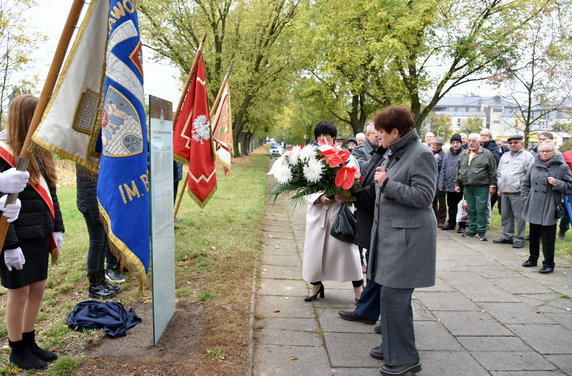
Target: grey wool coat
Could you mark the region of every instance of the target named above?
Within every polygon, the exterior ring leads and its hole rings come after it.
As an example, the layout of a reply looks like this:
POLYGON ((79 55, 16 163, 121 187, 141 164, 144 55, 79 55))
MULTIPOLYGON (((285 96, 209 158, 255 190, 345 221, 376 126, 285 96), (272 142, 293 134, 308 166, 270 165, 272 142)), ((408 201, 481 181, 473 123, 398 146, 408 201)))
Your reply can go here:
POLYGON ((368 277, 380 285, 395 288, 412 288, 433 286, 435 282, 437 225, 432 206, 437 180, 437 164, 432 152, 418 142, 418 136, 416 130, 412 130, 388 147, 383 165, 389 176, 383 188, 376 184, 376 202, 370 250, 368 277))
POLYGON ((568 194, 572 193, 572 175, 560 152, 556 152, 558 153, 544 165, 537 154, 534 158, 534 163, 529 170, 523 182, 522 187, 521 196, 525 202, 522 215, 522 218, 529 223, 546 226, 554 225, 558 219, 555 218, 556 210, 556 206, 562 201, 562 194, 568 194), (556 180, 556 185, 552 186, 546 179, 553 176, 556 180))

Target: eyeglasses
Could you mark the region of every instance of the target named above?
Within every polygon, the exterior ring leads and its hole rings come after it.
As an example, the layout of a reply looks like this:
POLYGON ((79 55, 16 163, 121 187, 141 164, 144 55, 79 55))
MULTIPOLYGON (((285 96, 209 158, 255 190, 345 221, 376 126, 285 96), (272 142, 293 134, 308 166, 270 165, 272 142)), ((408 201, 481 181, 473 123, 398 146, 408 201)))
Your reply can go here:
POLYGON ((556 151, 552 150, 540 150, 537 152, 542 153, 553 153, 556 151))

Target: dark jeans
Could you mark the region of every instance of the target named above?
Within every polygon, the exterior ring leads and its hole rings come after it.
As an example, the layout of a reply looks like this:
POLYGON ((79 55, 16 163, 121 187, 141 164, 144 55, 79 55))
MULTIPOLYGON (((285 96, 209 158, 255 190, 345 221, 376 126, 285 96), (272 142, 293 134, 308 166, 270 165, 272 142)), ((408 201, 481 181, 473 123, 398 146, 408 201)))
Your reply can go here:
POLYGON ((107 268, 110 269, 119 269, 120 266, 119 261, 109 248, 110 247, 107 247, 106 256, 107 268))
POLYGON ((107 237, 103 225, 100 220, 94 220, 92 216, 86 213, 82 213, 86 223, 89 236, 89 249, 87 255, 87 272, 91 274, 104 271, 105 253, 108 248, 107 237))
POLYGON ((360 298, 356 304, 355 312, 361 316, 371 321, 377 321, 379 317, 380 313, 380 298, 381 286, 374 281, 368 279, 367 284, 364 289, 362 293, 360 298))
POLYGON ((542 249, 544 258, 543 265, 553 268, 555 266, 554 259, 556 228, 556 224, 549 226, 545 226, 529 223, 529 252, 530 254, 529 259, 536 262, 539 258, 540 244, 542 240, 542 249))
MULTIPOLYGON (((446 199, 448 210, 448 217, 447 224, 450 226, 455 227, 458 208, 459 203, 463 197, 463 192, 446 192, 446 199)), ((464 222, 463 225, 464 228, 464 222)))
POLYGON ((438 225, 442 225, 445 223, 446 215, 446 198, 444 194, 442 195, 436 195, 434 199, 432 204, 438 225))

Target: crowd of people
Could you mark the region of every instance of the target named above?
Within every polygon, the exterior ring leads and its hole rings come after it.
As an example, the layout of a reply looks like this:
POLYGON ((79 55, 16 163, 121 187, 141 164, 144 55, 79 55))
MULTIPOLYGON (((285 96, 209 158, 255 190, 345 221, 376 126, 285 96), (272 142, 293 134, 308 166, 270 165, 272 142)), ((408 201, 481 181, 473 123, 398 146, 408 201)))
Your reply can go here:
POLYGON ((411 112, 405 107, 389 106, 376 114, 374 121, 366 126, 366 132, 347 139, 346 146, 332 123, 320 122, 315 129, 316 140, 326 139, 337 147, 349 150, 361 172, 360 188, 355 197, 356 234, 353 243, 344 243, 328 235, 344 197, 328 197, 319 193, 308 197, 306 236, 304 247, 303 278, 314 286, 305 302, 325 297, 324 281, 352 282, 355 290, 356 306, 353 311, 339 311, 340 318, 374 325, 380 318, 381 324, 374 327, 375 332, 384 335, 380 345, 370 349, 370 356, 385 361, 380 369, 381 375, 403 375, 421 370, 419 354, 416 348, 411 299, 415 288, 432 286, 435 282, 437 232, 439 228, 445 231, 455 230, 464 237, 486 241, 492 208, 496 204, 501 215, 502 236, 492 242, 522 248, 529 239, 529 256, 522 267, 537 266, 541 242, 544 259, 539 272, 545 274, 554 272, 554 249, 557 221, 564 214, 557 237, 564 238, 570 222, 563 204, 563 197, 572 192, 572 151, 562 154, 557 151, 552 134, 545 132, 539 135, 540 143, 530 152, 525 150, 523 135, 515 135, 508 138, 508 147, 501 141, 495 140, 489 128, 477 133, 455 134, 450 137, 448 150, 444 151, 445 140, 428 131, 421 143, 414 127, 411 112), (357 265, 360 260, 368 281, 363 288, 357 265), (530 229, 529 238, 525 236, 527 222, 530 229))

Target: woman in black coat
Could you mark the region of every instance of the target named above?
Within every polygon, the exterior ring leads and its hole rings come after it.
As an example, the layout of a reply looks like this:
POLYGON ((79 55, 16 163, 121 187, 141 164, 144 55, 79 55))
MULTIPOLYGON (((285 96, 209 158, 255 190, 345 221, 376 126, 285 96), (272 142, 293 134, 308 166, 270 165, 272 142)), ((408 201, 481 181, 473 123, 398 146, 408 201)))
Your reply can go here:
MULTIPOLYGON (((10 361, 23 369, 46 369, 46 363, 57 359, 57 354, 42 349, 36 344, 34 326, 40 308, 47 277, 49 251, 55 251, 63 245, 63 223, 55 188, 56 178, 54 163, 48 151, 41 149, 34 151, 29 164, 30 179, 29 183, 19 196, 22 205, 18 219, 9 225, 8 233, 3 246, 4 263, 0 263, 0 282, 7 289, 6 324, 11 351, 10 361), (19 259, 20 263, 14 263, 13 259, 19 259)), ((16 164, 38 100, 29 94, 15 98, 9 105, 7 129, 0 136, 0 170, 5 171, 16 164)))

